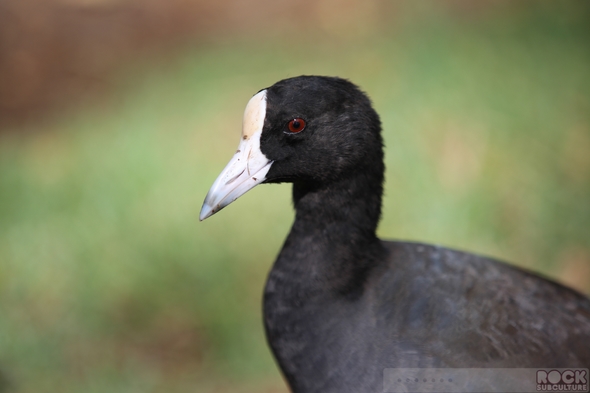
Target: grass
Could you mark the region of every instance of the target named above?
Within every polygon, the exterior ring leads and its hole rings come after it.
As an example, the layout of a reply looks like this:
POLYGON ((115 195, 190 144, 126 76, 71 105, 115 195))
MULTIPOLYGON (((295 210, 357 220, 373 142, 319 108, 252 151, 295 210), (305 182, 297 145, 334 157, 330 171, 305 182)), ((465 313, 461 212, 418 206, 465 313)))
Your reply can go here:
POLYGON ((262 186, 250 192, 221 213, 200 224, 197 219, 203 197, 237 145, 243 107, 252 94, 282 78, 306 73, 346 76, 368 92, 383 119, 388 171, 380 236, 432 242, 495 256, 561 279, 586 292, 590 291, 590 54, 585 6, 574 6, 525 6, 489 16, 466 17, 437 10, 408 9, 393 28, 356 38, 314 38, 234 39, 184 51, 162 66, 133 64, 118 76, 118 88, 106 103, 81 108, 45 123, 4 131, 0 136, 0 364, 7 391, 30 392, 195 392, 286 391, 264 341, 260 301, 265 276, 292 223, 288 186, 262 186))

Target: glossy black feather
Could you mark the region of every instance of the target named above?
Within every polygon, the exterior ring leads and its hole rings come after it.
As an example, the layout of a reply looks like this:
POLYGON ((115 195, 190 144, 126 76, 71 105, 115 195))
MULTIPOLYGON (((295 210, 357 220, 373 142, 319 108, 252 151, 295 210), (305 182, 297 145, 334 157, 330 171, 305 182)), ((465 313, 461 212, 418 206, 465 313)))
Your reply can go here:
POLYGON ((590 367, 590 301, 581 294, 546 279, 488 258, 424 244, 380 241, 375 234, 381 211, 384 170, 380 120, 366 95, 350 82, 337 78, 303 76, 279 82, 267 89, 267 112, 261 139, 261 150, 273 163, 265 182, 292 182, 296 219, 269 276, 264 295, 264 317, 268 342, 293 392, 381 392, 383 369, 393 367, 590 367), (288 133, 287 124, 293 117, 306 120, 306 130, 296 134, 288 133))

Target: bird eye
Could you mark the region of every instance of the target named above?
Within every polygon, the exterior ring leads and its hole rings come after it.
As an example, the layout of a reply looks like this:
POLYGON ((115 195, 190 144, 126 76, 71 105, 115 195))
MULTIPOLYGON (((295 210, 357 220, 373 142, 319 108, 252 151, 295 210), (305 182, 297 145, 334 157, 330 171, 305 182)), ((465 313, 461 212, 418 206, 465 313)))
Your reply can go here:
POLYGON ((305 128, 306 124, 305 120, 304 120, 300 118, 296 118, 291 120, 288 124, 288 130, 292 133, 298 133, 302 131, 305 128))

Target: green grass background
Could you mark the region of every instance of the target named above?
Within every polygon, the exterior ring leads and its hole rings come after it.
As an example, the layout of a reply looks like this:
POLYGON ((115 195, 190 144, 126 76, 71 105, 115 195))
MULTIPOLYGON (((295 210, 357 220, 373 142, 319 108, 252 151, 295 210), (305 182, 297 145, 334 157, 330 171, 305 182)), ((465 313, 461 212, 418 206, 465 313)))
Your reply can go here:
POLYGON ((287 392, 264 340, 261 318, 261 295, 265 277, 290 227, 293 215, 288 185, 257 187, 220 213, 200 224, 198 214, 206 192, 238 144, 243 109, 251 94, 283 78, 303 74, 337 75, 351 79, 370 95, 383 120, 387 169, 383 219, 378 233, 383 237, 431 242, 498 257, 567 282, 582 291, 590 292, 590 9, 585 1, 523 3, 476 13, 454 12, 430 2, 397 8, 391 24, 375 28, 369 21, 346 21, 326 32, 307 23, 303 31, 255 32, 242 37, 230 36, 179 51, 166 60, 142 59, 114 76, 117 88, 105 101, 79 107, 45 122, 2 131, 0 139, 0 382, 6 392, 287 392))

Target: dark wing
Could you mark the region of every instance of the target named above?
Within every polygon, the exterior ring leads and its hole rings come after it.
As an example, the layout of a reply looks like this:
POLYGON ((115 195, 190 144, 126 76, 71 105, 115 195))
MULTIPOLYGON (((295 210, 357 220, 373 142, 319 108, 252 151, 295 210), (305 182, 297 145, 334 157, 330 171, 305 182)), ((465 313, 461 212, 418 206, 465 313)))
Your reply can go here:
POLYGON ((590 363, 590 299, 571 289, 535 274, 492 259, 468 253, 425 244, 401 242, 384 242, 389 252, 388 267, 377 280, 376 287, 381 292, 378 296, 383 323, 391 324, 392 339, 420 353, 422 359, 430 357, 432 366, 469 367, 588 367, 590 363))

